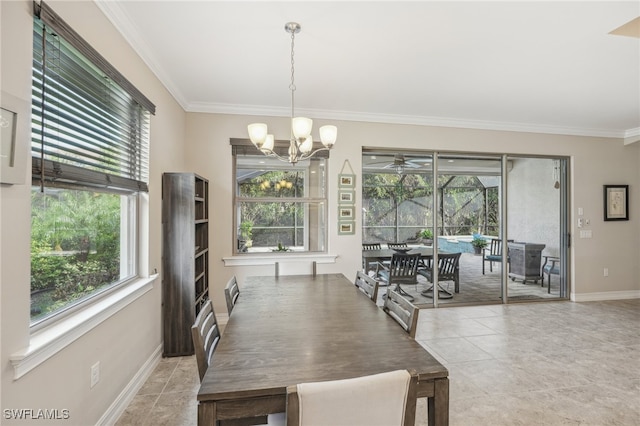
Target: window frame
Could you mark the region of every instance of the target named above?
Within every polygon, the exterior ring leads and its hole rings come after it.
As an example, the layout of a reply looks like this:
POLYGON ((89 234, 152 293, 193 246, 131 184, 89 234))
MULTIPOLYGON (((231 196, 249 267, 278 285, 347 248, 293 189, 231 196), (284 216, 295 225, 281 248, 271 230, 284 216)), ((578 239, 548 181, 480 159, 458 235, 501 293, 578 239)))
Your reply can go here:
MULTIPOLYGON (((32 133, 32 184, 41 186, 42 190, 47 187, 97 192, 120 195, 120 221, 127 226, 120 229, 119 253, 122 272, 122 262, 127 262, 126 275, 117 280, 98 288, 95 292, 85 295, 42 317, 30 320, 31 336, 46 335, 48 329, 64 329, 64 323, 71 324, 75 322, 74 317, 81 317, 92 311, 99 315, 110 305, 106 301, 110 299, 117 305, 131 293, 126 287, 139 288, 135 283, 151 283, 147 267, 148 253, 147 246, 142 239, 148 229, 148 165, 150 138, 150 115, 155 114, 155 106, 134 86, 96 51, 44 2, 34 3, 33 37, 41 34, 44 39, 48 30, 64 41, 64 45, 76 50, 73 57, 65 56, 69 61, 65 72, 75 67, 88 67, 97 70, 109 82, 108 87, 115 87, 116 93, 122 93, 131 98, 113 101, 121 105, 112 111, 116 115, 125 110, 126 114, 118 116, 119 123, 128 126, 126 142, 117 148, 122 152, 129 152, 125 158, 127 163, 116 160, 114 169, 100 170, 100 163, 85 165, 82 157, 79 162, 64 160, 64 148, 61 152, 63 157, 46 158, 43 121, 52 120, 46 110, 46 102, 52 102, 43 96, 45 74, 36 76, 35 69, 32 78, 33 97, 39 101, 40 108, 33 107, 32 133), (41 139, 40 152, 37 152, 37 137, 41 139), (136 104, 134 108, 125 107, 136 104)), ((80 99, 86 99, 80 86, 74 85, 71 78, 71 84, 63 86, 80 99)), ((86 144, 79 145, 81 149, 99 148, 98 139, 88 138, 86 144)), ((39 51, 37 63, 45 69, 51 65, 43 63, 47 56, 39 51)), ((43 48, 42 42, 37 46, 38 40, 33 41, 35 68, 37 47, 43 48)), ((115 140, 105 136, 102 143, 112 147, 115 140)), ((82 128, 83 118, 76 118, 78 127, 82 128)), ((52 147, 56 148, 59 144, 54 137, 52 147)), ((116 124, 105 125, 104 129, 109 129, 116 124)), ((92 105, 86 111, 96 111, 92 105)), ((65 108, 72 108, 64 102, 65 108)))
MULTIPOLYGON (((232 247, 233 256, 251 257, 274 256, 285 256, 292 257, 325 254, 328 252, 328 172, 328 152, 324 152, 316 157, 325 159, 323 168, 324 170, 321 185, 323 197, 311 196, 305 195, 311 192, 309 183, 310 177, 309 169, 305 167, 304 185, 305 197, 278 197, 270 196, 257 198, 240 196, 239 191, 237 177, 238 164, 237 160, 239 156, 250 156, 258 159, 266 156, 251 144, 248 139, 237 139, 233 138, 229 140, 232 147, 232 177, 233 193, 232 212, 233 224, 232 247), (304 205, 305 217, 308 217, 308 212, 311 204, 317 205, 324 220, 321 224, 323 228, 322 234, 323 244, 323 250, 309 251, 310 229, 311 224, 308 222, 304 224, 304 250, 269 252, 259 251, 241 252, 237 242, 238 240, 236 233, 240 226, 239 219, 242 203, 299 203, 304 205)), ((282 161, 277 167, 269 166, 264 169, 271 171, 283 171, 288 167, 294 167, 301 168, 300 164, 293 166, 282 161)), ((288 149, 289 141, 276 141, 274 149, 275 151, 288 149)))

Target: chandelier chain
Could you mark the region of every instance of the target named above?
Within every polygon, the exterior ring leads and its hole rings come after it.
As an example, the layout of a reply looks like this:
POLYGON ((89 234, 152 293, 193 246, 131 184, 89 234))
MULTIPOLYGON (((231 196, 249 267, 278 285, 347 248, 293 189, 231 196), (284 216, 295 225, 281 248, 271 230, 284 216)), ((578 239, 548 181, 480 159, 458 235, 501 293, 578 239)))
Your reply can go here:
MULTIPOLYGON (((291 116, 293 120, 294 114, 294 94, 296 87, 294 81, 294 76, 295 72, 294 65, 294 51, 295 35, 295 31, 291 31, 291 82, 289 88, 291 92, 291 116)), ((293 134, 292 137, 293 139, 293 134)))

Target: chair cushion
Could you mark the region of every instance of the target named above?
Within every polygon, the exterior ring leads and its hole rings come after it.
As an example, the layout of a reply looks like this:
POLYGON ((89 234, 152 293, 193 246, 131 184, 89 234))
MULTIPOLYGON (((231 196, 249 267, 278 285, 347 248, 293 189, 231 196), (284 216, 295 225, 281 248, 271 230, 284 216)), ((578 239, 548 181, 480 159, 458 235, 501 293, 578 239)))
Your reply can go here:
POLYGON ((500 262, 502 260, 502 256, 494 255, 489 255, 485 256, 486 261, 487 260, 500 262))
POLYGON ((340 426, 377 426, 402 425, 404 418, 404 414, 411 375, 405 369, 390 372, 350 379, 322 382, 298 384, 297 389, 299 401, 300 421, 301 426, 325 425, 340 426))

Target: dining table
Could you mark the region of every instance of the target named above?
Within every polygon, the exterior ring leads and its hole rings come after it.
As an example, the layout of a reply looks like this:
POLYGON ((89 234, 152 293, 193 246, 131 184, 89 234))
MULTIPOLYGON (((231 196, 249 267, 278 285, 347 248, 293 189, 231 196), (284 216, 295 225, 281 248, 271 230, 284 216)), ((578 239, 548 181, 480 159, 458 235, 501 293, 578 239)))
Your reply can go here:
POLYGON ((286 390, 288 386, 304 383, 353 378, 401 369, 414 370, 418 375, 418 398, 428 398, 428 425, 449 425, 449 389, 448 370, 342 274, 317 274, 319 275, 259 276, 249 277, 241 284, 239 297, 230 316, 198 392, 198 426, 217 425, 224 420, 256 417, 286 411, 286 390))
MULTIPOLYGON (((423 246, 410 246, 404 249, 395 249, 385 248, 370 250, 362 250, 362 259, 365 271, 367 273, 373 269, 377 262, 381 262, 390 261, 394 253, 404 253, 411 254, 420 253, 420 257, 424 262, 425 264, 430 265, 430 261, 433 257, 433 247, 423 246)), ((438 253, 444 253, 443 251, 439 250, 438 253)))

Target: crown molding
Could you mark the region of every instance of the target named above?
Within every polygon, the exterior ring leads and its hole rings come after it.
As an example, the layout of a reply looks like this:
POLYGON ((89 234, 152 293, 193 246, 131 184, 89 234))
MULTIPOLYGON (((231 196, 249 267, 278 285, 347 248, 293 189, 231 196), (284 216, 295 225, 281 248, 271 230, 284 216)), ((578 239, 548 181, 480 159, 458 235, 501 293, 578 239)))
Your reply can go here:
MULTIPOLYGON (((303 109, 296 109, 302 115, 318 118, 349 121, 360 121, 377 123, 445 127, 486 130, 550 134, 577 136, 613 138, 621 139, 627 144, 638 142, 640 138, 640 128, 615 130, 605 129, 572 127, 527 123, 487 121, 446 117, 413 116, 359 112, 303 109)), ((106 0, 94 0, 99 8, 165 87, 182 108, 187 112, 288 117, 290 113, 290 108, 263 106, 208 103, 189 103, 179 88, 164 69, 148 54, 150 50, 125 12, 117 2, 106 0)))
MULTIPOLYGON (((327 110, 303 109, 297 107, 296 111, 301 115, 317 118, 346 121, 359 121, 376 123, 410 125, 442 127, 533 133, 594 137, 614 138, 625 139, 631 131, 636 131, 640 134, 640 128, 629 130, 619 130, 571 127, 528 123, 504 122, 464 119, 445 117, 414 116, 327 110)), ((274 107, 205 103, 190 103, 185 111, 189 112, 246 115, 285 117, 290 116, 290 108, 274 107)), ((630 137, 637 136, 632 133, 630 137)))

